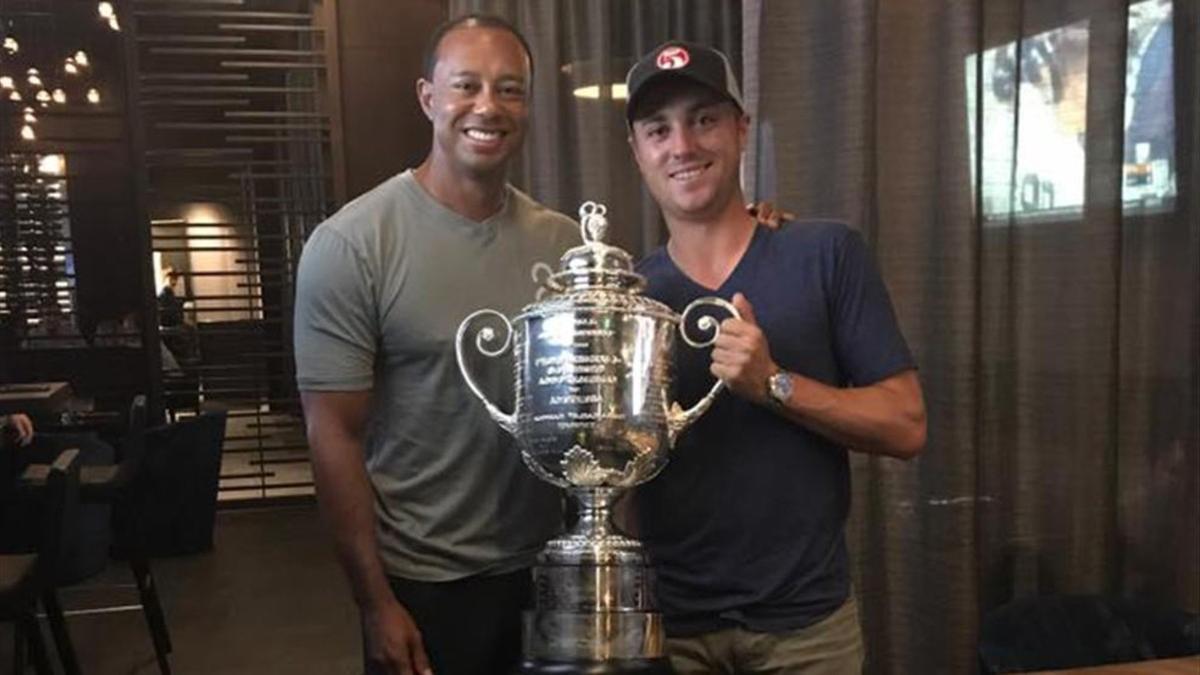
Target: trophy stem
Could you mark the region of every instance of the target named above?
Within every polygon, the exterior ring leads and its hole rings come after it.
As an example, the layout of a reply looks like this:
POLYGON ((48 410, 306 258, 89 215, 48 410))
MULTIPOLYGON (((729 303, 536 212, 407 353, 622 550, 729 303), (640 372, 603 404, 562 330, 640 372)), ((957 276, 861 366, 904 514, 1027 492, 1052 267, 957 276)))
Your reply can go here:
POLYGON ((617 533, 611 520, 613 506, 619 497, 625 492, 625 488, 605 487, 571 487, 568 492, 578 505, 578 519, 569 532, 568 536, 575 539, 585 539, 599 542, 617 533))

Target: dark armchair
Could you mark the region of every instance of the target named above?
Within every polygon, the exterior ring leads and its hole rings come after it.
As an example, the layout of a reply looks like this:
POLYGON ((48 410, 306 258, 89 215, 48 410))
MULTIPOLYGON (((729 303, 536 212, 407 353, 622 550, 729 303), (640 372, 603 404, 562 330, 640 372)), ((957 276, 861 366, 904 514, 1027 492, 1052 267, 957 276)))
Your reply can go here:
POLYGON ((1087 595, 1048 595, 1014 601, 989 612, 982 623, 979 650, 981 670, 987 674, 1075 668, 1125 662, 1170 658, 1200 653, 1200 617, 1177 609, 1159 606, 1143 600, 1113 596, 1087 595))
POLYGON ((0 620, 12 622, 16 625, 14 651, 14 673, 23 674, 27 649, 38 675, 53 675, 35 610, 40 599, 58 649, 64 672, 68 675, 78 675, 79 670, 57 593, 55 577, 68 530, 64 526, 74 515, 78 500, 79 462, 77 449, 63 451, 50 465, 30 466, 21 479, 15 498, 31 498, 41 512, 39 542, 34 552, 0 555, 0 620))

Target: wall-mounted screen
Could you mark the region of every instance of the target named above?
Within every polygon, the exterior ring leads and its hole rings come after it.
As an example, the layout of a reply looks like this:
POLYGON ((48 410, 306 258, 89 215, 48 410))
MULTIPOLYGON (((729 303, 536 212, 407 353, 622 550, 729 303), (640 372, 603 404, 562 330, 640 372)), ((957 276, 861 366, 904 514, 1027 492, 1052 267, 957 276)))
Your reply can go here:
MULTIPOLYGON (((1020 219, 1068 220, 1082 216, 1085 192, 1090 21, 1085 19, 983 51, 967 57, 965 67, 972 187, 979 199, 984 220, 1014 216, 1020 219), (976 153, 982 151, 982 182, 977 174, 976 153), (977 139, 976 112, 981 112, 982 139, 977 139)), ((1122 196, 1126 209, 1171 209, 1175 192, 1172 8, 1171 0, 1143 0, 1130 6, 1125 82, 1122 196)))

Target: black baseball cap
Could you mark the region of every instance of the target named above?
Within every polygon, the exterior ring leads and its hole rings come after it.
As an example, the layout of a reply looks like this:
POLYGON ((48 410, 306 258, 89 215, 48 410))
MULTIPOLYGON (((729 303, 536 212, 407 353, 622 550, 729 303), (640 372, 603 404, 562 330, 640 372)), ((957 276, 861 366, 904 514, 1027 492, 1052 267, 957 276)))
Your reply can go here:
POLYGON ((704 45, 682 41, 669 41, 657 47, 642 57, 630 70, 626 78, 627 94, 626 115, 628 123, 632 124, 633 116, 639 97, 648 91, 647 84, 673 77, 682 77, 703 85, 726 97, 733 102, 744 112, 745 108, 737 82, 728 58, 720 51, 704 45))

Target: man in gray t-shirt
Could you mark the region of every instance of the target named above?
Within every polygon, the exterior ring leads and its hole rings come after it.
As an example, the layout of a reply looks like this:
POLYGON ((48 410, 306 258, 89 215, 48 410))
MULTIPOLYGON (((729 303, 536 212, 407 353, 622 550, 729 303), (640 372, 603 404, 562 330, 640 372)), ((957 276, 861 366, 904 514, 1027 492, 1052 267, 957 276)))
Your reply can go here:
MULTIPOLYGON (((525 469, 513 444, 470 395, 458 371, 453 344, 458 323, 475 309, 490 307, 511 316, 536 298, 532 265, 553 262, 579 238, 572 221, 537 204, 506 183, 506 170, 525 134, 531 64, 527 45, 510 25, 490 17, 469 17, 452 21, 437 32, 417 95, 435 131, 430 155, 418 168, 400 174, 353 201, 317 229, 304 247, 298 275, 295 320, 295 355, 319 501, 362 614, 367 673, 497 673, 512 670, 520 654, 520 610, 529 601, 529 568, 545 540, 561 525, 561 496, 525 469)), ((470 367, 491 395, 512 397, 510 360, 478 358, 470 367)))
MULTIPOLYGON (((477 223, 436 202, 409 170, 389 180, 345 207, 316 230, 304 248, 297 291, 295 348, 298 386, 305 392, 374 391, 364 447, 367 470, 377 499, 379 551, 388 575, 427 581, 446 581, 482 573, 502 573, 529 566, 546 539, 560 526, 559 491, 534 477, 521 463, 511 440, 469 393, 457 364, 453 342, 458 324, 473 311, 486 306, 512 316, 534 299, 535 287, 530 267, 537 261, 555 261, 575 235, 567 218, 541 206, 511 186, 499 213, 477 223)), ((495 397, 511 390, 511 358, 478 359, 471 371, 495 397)))

